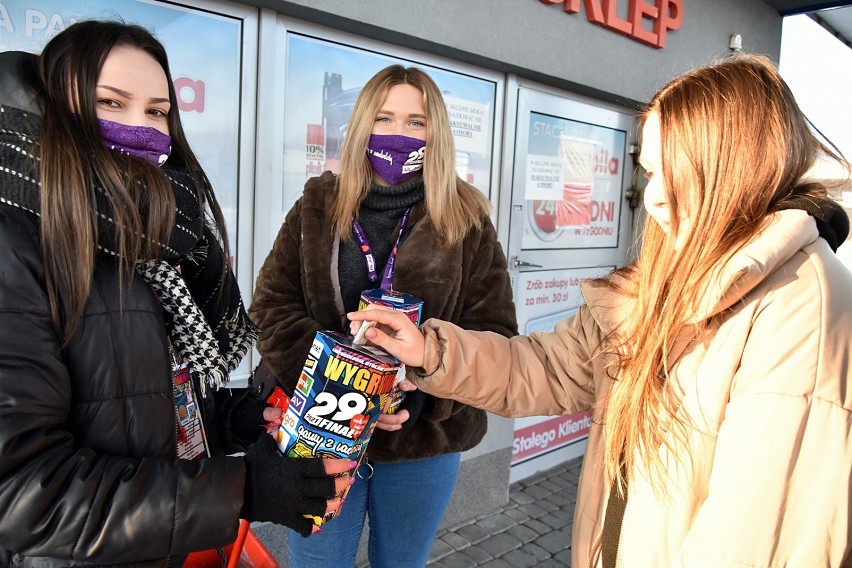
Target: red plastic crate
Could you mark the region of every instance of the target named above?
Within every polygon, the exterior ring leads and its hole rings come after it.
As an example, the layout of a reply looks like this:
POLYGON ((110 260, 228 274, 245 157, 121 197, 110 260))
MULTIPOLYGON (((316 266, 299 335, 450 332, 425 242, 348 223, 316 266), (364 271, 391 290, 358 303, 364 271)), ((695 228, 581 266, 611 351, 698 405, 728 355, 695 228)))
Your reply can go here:
MULTIPOLYGON (((227 567, 232 568, 280 568, 279 564, 251 529, 247 521, 241 520, 240 529, 237 539, 233 544, 227 546, 223 549, 227 560, 227 567), (234 558, 235 552, 239 556, 234 558)), ((190 553, 184 565, 185 568, 222 568, 223 561, 217 550, 207 550, 190 553)))

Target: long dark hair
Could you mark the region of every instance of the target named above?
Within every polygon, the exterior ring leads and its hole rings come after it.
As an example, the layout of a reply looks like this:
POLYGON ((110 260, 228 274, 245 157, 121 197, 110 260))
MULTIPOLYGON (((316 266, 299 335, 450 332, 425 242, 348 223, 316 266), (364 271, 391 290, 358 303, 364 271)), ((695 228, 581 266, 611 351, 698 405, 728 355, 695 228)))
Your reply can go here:
POLYGON ((131 280, 136 262, 143 258, 159 258, 160 249, 156 243, 168 243, 174 225, 175 199, 170 180, 160 169, 144 160, 119 154, 107 149, 103 144, 97 122, 95 88, 106 58, 116 45, 125 45, 145 51, 159 63, 167 78, 171 108, 167 119, 172 148, 168 164, 185 168, 195 180, 199 203, 206 204, 226 254, 222 270, 223 278, 228 269, 229 248, 224 219, 210 183, 188 143, 180 121, 176 96, 164 47, 150 32, 139 26, 112 21, 89 20, 73 24, 51 40, 38 58, 40 81, 38 88, 43 110, 40 162, 41 196, 41 245, 53 322, 64 343, 68 341, 80 321, 89 295, 98 249, 99 237, 94 195, 96 185, 102 189, 111 207, 115 234, 114 239, 121 283, 131 280), (60 305, 58 293, 61 289, 64 302, 60 305))

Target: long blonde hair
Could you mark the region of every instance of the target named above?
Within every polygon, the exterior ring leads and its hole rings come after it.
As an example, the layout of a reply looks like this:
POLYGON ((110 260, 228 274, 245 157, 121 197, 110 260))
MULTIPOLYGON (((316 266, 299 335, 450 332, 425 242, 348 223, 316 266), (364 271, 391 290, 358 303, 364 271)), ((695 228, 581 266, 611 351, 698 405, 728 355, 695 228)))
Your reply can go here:
POLYGON ((331 208, 330 216, 336 231, 343 240, 351 238, 351 224, 371 187, 373 172, 367 157, 366 150, 376 117, 391 87, 401 84, 409 84, 421 91, 426 115, 426 148, 424 156, 423 175, 427 216, 446 245, 456 243, 465 237, 471 228, 480 228, 482 219, 490 210, 490 203, 484 195, 471 185, 458 178, 455 168, 455 148, 448 113, 440 91, 432 79, 420 69, 392 65, 380 71, 368 81, 358 96, 352 111, 346 136, 341 146, 340 168, 337 180, 338 191, 331 208))
POLYGON ((691 324, 699 334, 711 322, 696 310, 712 269, 723 264, 757 234, 765 219, 786 199, 805 195, 826 199, 826 188, 803 179, 821 153, 849 169, 848 163, 821 143, 812 133, 791 92, 770 60, 761 56, 741 55, 692 71, 670 82, 650 102, 641 121, 654 112, 660 119, 661 138, 662 174, 672 222, 671 235, 666 235, 655 221, 646 222, 641 253, 635 265, 625 270, 630 295, 635 296, 635 309, 629 317, 623 344, 607 347, 615 352, 613 371, 616 380, 606 402, 604 454, 606 479, 622 488, 625 474, 631 475, 637 454, 658 489, 663 489, 666 467, 659 456, 662 448, 686 447, 687 417, 676 414, 681 401, 667 387, 670 365, 669 352, 678 333, 691 324), (677 251, 672 245, 673 237, 683 224, 678 212, 685 212, 689 219, 688 234, 677 251))

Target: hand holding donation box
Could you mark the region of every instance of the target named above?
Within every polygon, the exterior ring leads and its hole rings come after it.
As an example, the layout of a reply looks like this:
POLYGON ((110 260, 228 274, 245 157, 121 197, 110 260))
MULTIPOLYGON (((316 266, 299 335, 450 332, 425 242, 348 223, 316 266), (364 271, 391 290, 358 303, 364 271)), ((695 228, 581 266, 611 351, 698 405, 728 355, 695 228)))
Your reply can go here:
MULTIPOLYGON (((279 449, 286 457, 346 458, 360 463, 377 422, 381 413, 390 411, 392 390, 405 376, 405 368, 397 359, 376 346, 359 344, 339 333, 328 331, 317 331, 307 356, 296 387, 275 434, 279 449)), ((362 295, 359 309, 370 303, 386 302, 391 300, 372 301, 372 292, 392 295, 398 301, 400 294, 376 290, 362 295)), ((336 515, 336 511, 323 519, 313 518, 317 525, 321 524, 336 515)), ((417 299, 414 316, 419 320, 421 302, 417 299)), ((394 308, 398 305, 409 307, 411 302, 407 299, 400 304, 391 304, 394 308)))
MULTIPOLYGON (((415 325, 419 326, 422 314, 423 301, 411 295, 398 292, 379 289, 375 289, 362 292, 359 303, 359 310, 364 309, 367 305, 374 304, 404 312, 415 325)), ((394 384, 388 405, 383 411, 388 414, 395 414, 405 397, 405 393, 398 386, 405 376, 405 369, 403 364, 399 374, 399 380, 394 384)), ((357 335, 362 335, 374 322, 364 321, 357 335)), ((356 337, 356 342, 360 338, 356 337)))
MULTIPOLYGON (((281 452, 289 457, 345 458, 360 462, 382 409, 387 403, 401 366, 395 358, 376 347, 364 345, 354 345, 351 339, 335 332, 319 331, 315 336, 286 412, 276 433, 276 441, 281 452)), ((335 512, 323 519, 313 518, 318 525, 334 516, 335 512)))

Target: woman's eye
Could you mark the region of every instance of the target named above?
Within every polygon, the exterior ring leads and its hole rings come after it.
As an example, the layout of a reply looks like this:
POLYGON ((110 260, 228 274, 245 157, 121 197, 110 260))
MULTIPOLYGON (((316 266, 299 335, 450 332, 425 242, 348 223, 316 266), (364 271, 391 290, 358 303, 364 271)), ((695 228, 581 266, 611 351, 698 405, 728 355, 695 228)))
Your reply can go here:
POLYGON ((168 111, 162 110, 163 109, 158 109, 154 108, 156 109, 150 109, 148 110, 148 114, 153 116, 157 118, 166 118, 168 115, 168 111))
POLYGON ((425 123, 421 121, 417 120, 413 120, 409 124, 414 127, 421 128, 425 127, 425 123))
POLYGON ((389 123, 390 121, 391 120, 387 117, 383 116, 380 116, 376 118, 376 122, 382 122, 389 123))
POLYGON ((102 98, 97 100, 97 104, 100 106, 104 106, 110 108, 120 108, 120 104, 117 100, 102 98))

